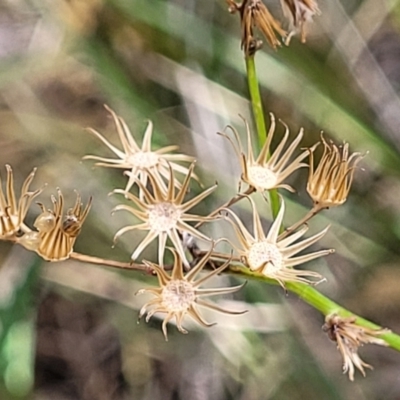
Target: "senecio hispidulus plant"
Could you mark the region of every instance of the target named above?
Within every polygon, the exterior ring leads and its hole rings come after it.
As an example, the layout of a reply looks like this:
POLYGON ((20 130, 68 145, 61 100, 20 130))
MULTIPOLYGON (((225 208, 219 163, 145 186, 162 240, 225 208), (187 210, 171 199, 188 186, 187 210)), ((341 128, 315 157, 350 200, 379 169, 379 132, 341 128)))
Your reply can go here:
POLYGON ((0 184, 0 239, 15 242, 36 253, 46 261, 57 262, 69 259, 147 272, 157 276, 158 285, 141 289, 138 294, 146 293, 153 296, 140 310, 139 319, 147 313, 146 321, 156 314, 163 316, 162 331, 167 340, 167 324, 174 321, 179 331, 186 334, 185 319, 189 317, 202 326, 209 327, 214 324, 204 321, 200 311, 201 307, 229 314, 242 314, 245 310, 226 310, 213 303, 203 300, 203 296, 231 294, 241 289, 245 282, 238 286, 217 288, 202 288, 203 283, 221 273, 233 273, 242 278, 254 278, 265 282, 274 283, 294 292, 326 316, 323 329, 336 344, 343 359, 343 370, 353 381, 356 368, 365 376, 365 368, 372 368, 358 356, 358 347, 370 343, 391 346, 398 349, 398 336, 357 317, 320 294, 314 287, 326 279, 316 271, 296 268, 315 259, 331 254, 334 249, 325 249, 298 254, 319 241, 329 231, 329 226, 311 236, 305 237, 312 219, 321 211, 344 204, 348 196, 357 166, 362 158, 360 154, 350 152, 348 143, 339 146, 321 136, 321 141, 308 149, 300 148, 304 129, 291 141, 288 127, 282 122, 284 134, 277 138, 275 116, 270 114, 270 130, 266 132, 264 118, 257 110, 262 110, 256 74, 249 74, 249 68, 254 68, 254 58, 262 43, 256 34, 259 30, 274 49, 281 45, 280 37, 287 45, 294 34, 299 33, 302 43, 306 40, 306 25, 320 11, 315 0, 281 0, 285 16, 289 18, 288 31, 275 19, 261 0, 244 0, 240 3, 228 0, 229 12, 240 14, 241 32, 241 45, 245 55, 248 72, 250 92, 258 134, 266 142, 256 143, 248 122, 244 118, 246 146, 242 145, 240 131, 233 127, 220 133, 232 146, 241 170, 238 194, 206 215, 191 214, 191 209, 200 204, 217 189, 217 185, 204 189, 195 196, 190 196, 189 189, 194 181, 200 181, 195 172, 195 159, 187 155, 175 153, 177 145, 152 150, 153 123, 149 121, 140 146, 123 119, 107 106, 115 125, 120 143, 119 148, 93 128, 88 130, 117 157, 112 159, 106 155, 85 155, 84 159, 95 160, 97 166, 121 169, 128 180, 124 188, 114 188, 113 193, 122 196, 121 203, 112 211, 127 211, 128 223, 116 232, 114 240, 131 231, 147 231, 144 239, 132 247, 131 263, 123 263, 102 259, 74 252, 74 245, 91 208, 92 198, 84 205, 78 192, 73 207, 65 210, 63 193, 57 189, 57 198, 51 195, 52 209, 47 209, 44 204, 38 203, 41 212, 30 228, 26 222, 26 217, 33 201, 44 189, 30 190, 36 169, 24 180, 19 197, 15 193, 12 167, 6 165, 7 175, 5 185, 0 184), (308 179, 305 186, 313 205, 305 216, 289 227, 284 227, 285 200, 276 192, 282 189, 295 191, 287 182, 287 178, 301 168, 308 168, 308 179), (202 224, 211 222, 231 225, 237 242, 209 237, 200 230, 202 224), (230 207, 241 200, 250 202, 252 213, 252 231, 247 230, 245 222, 230 207), (262 225, 265 210, 254 202, 253 196, 259 196, 261 201, 269 194, 273 220, 267 232, 262 225), (158 240, 157 262, 137 259, 154 240, 158 240), (215 248, 222 240, 232 247, 231 253, 216 252, 215 248), (175 260, 172 266, 165 263, 167 244, 175 260), (315 151, 319 145, 323 145, 323 154, 319 161, 315 162, 315 151), (199 241, 208 246, 208 251, 200 251, 199 241), (273 135, 278 141, 277 147, 272 148, 273 135))

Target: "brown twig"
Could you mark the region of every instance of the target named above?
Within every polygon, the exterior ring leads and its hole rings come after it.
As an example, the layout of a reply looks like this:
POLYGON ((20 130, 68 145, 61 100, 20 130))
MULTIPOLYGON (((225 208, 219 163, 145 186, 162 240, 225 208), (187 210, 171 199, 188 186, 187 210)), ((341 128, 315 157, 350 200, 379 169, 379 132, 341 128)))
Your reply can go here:
POLYGON ((309 220, 321 211, 327 207, 322 207, 317 203, 318 204, 314 204, 313 208, 301 219, 297 222, 291 226, 287 228, 279 235, 278 240, 282 240, 283 239, 303 225, 307 223, 308 219, 309 220))
POLYGON ((141 271, 147 273, 152 272, 151 268, 150 268, 143 264, 139 264, 122 262, 96 257, 74 252, 72 252, 69 258, 82 262, 93 264, 106 266, 120 269, 131 270, 141 271))
MULTIPOLYGON (((239 193, 233 197, 228 201, 215 210, 210 214, 209 213, 208 217, 212 217, 218 214, 222 209, 227 208, 231 206, 236 203, 243 198, 251 194, 255 191, 254 187, 250 186, 244 193, 239 193)), ((198 223, 195 226, 196 229, 200 227, 206 221, 202 221, 198 223)))

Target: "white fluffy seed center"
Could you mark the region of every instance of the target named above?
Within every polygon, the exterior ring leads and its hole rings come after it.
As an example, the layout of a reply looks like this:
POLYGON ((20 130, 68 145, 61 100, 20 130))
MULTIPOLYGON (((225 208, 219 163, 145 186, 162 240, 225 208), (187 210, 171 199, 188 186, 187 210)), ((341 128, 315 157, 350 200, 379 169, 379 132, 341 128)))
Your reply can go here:
POLYGON ((172 280, 165 286, 162 292, 162 304, 168 311, 179 312, 183 311, 187 311, 194 301, 195 301, 196 297, 195 291, 193 287, 189 282, 182 280, 172 280))
POLYGON ((172 229, 176 228, 177 223, 180 219, 181 211, 173 204, 168 202, 165 202, 154 205, 150 210, 148 214, 148 222, 151 230, 158 232, 166 232, 172 229))
POLYGON ((248 179, 252 186, 263 189, 264 190, 268 190, 275 187, 277 183, 277 178, 276 174, 269 169, 258 165, 248 167, 248 179))
POLYGON ((254 243, 250 248, 247 257, 247 261, 249 266, 251 270, 260 270, 260 272, 267 274, 272 274, 280 270, 283 266, 283 258, 281 253, 276 245, 269 243, 265 241, 254 243))
POLYGON ((146 170, 153 167, 157 166, 159 162, 159 156, 153 152, 146 152, 140 151, 130 155, 129 156, 127 161, 132 165, 140 169, 146 170))

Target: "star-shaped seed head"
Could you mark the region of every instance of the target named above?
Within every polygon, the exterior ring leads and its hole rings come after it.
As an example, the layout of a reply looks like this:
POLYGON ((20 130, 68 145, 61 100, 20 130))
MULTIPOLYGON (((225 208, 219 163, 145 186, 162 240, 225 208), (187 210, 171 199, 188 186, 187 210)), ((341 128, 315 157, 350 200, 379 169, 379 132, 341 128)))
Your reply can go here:
POLYGON ((149 231, 147 235, 135 250, 132 255, 132 260, 136 260, 141 253, 157 236, 159 240, 158 253, 158 263, 163 266, 163 260, 167 238, 169 237, 176 249, 186 268, 190 266, 185 254, 180 235, 185 232, 196 238, 203 240, 210 241, 208 237, 187 223, 188 222, 206 222, 215 220, 218 217, 205 217, 186 213, 192 208, 198 204, 216 189, 216 184, 185 203, 184 200, 194 168, 194 162, 190 168, 180 189, 176 192, 174 185, 174 174, 171 165, 169 169, 170 178, 166 192, 151 171, 148 176, 152 189, 152 193, 139 181, 137 181, 143 195, 143 200, 133 194, 120 190, 114 190, 114 193, 120 193, 125 195, 135 206, 119 205, 113 211, 126 210, 143 222, 139 224, 127 226, 119 230, 114 237, 114 242, 123 234, 132 230, 144 230, 149 231))
MULTIPOLYGON (((155 150, 151 150, 151 144, 153 129, 153 123, 149 121, 144 135, 141 147, 137 144, 124 120, 111 109, 105 106, 112 116, 115 124, 122 147, 121 150, 109 142, 105 137, 95 130, 91 128, 87 129, 95 136, 118 157, 116 158, 106 158, 93 155, 87 155, 83 159, 92 159, 98 161, 95 165, 104 167, 125 169, 125 175, 129 177, 125 190, 127 193, 138 180, 145 188, 149 173, 151 173, 159 186, 166 190, 166 185, 165 180, 168 180, 170 176, 169 171, 170 166, 175 171, 186 175, 189 169, 176 162, 193 162, 193 157, 181 154, 167 154, 170 152, 176 150, 179 146, 169 146, 155 150)), ((175 176, 173 183, 175 187, 179 188, 181 184, 175 176)), ((196 175, 192 174, 194 179, 198 179, 196 175)))
POLYGON ((266 235, 262 226, 260 217, 253 200, 248 196, 253 212, 253 234, 250 233, 239 218, 233 211, 226 209, 231 218, 228 218, 234 229, 240 245, 239 247, 235 246, 245 265, 251 270, 259 273, 271 279, 275 279, 284 287, 286 281, 300 282, 308 284, 314 284, 324 280, 322 276, 316 272, 305 270, 296 270, 293 267, 307 262, 319 257, 327 255, 333 252, 333 250, 323 250, 295 257, 295 255, 315 243, 324 236, 328 228, 302 241, 298 241, 305 233, 309 228, 305 227, 283 239, 279 239, 279 233, 283 218, 285 207, 283 199, 281 201, 281 206, 278 214, 266 235), (312 281, 307 278, 313 278, 317 281, 312 281))
POLYGON ((290 191, 295 191, 290 186, 284 183, 286 178, 299 168, 308 166, 309 165, 301 161, 314 151, 314 147, 310 149, 303 151, 298 157, 291 161, 291 157, 298 146, 303 136, 302 128, 299 133, 292 143, 284 150, 289 137, 289 128, 285 125, 285 133, 279 144, 270 156, 272 141, 276 125, 274 115, 270 113, 271 119, 271 125, 269 130, 267 139, 256 159, 254 155, 250 129, 247 121, 245 121, 247 136, 247 155, 244 151, 238 133, 233 127, 228 126, 233 133, 235 141, 225 133, 219 133, 230 141, 239 159, 241 165, 242 173, 241 179, 250 186, 261 192, 278 188, 284 188, 290 191))
POLYGON ((213 249, 212 247, 193 268, 185 275, 183 265, 182 258, 176 250, 172 249, 174 257, 174 264, 171 275, 170 275, 159 265, 145 261, 146 265, 154 270, 158 278, 159 286, 139 290, 138 294, 149 293, 155 297, 145 304, 141 309, 139 313, 139 318, 143 317, 147 311, 146 322, 148 322, 152 316, 158 313, 166 315, 162 324, 162 329, 165 339, 168 340, 167 335, 167 325, 169 321, 175 319, 176 324, 179 331, 184 334, 189 333, 181 326, 186 315, 188 316, 204 327, 209 327, 215 325, 206 322, 201 315, 198 308, 199 306, 211 309, 222 313, 235 315, 242 314, 247 311, 230 311, 222 308, 213 303, 208 302, 202 299, 203 296, 209 296, 233 293, 241 289, 244 284, 238 286, 225 288, 200 288, 200 286, 214 276, 218 274, 228 267, 230 261, 225 262, 224 264, 196 280, 197 276, 209 261, 213 249))

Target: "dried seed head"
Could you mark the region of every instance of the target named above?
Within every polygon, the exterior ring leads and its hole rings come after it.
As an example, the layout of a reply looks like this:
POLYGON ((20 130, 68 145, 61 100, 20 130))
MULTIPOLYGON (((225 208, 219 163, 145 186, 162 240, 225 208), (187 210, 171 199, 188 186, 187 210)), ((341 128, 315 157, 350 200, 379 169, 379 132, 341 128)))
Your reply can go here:
POLYGON ((293 172, 302 167, 306 167, 308 165, 302 162, 314 148, 304 151, 296 158, 292 161, 290 160, 294 152, 298 146, 303 136, 302 128, 299 133, 292 143, 284 150, 289 137, 289 128, 285 125, 285 132, 284 136, 273 153, 269 156, 271 144, 276 126, 274 114, 270 114, 271 118, 271 126, 269 130, 267 140, 256 159, 254 155, 250 129, 247 121, 245 121, 247 136, 247 154, 245 155, 238 133, 233 127, 229 127, 233 133, 235 141, 225 133, 220 134, 227 138, 231 143, 239 159, 241 165, 242 173, 241 180, 260 192, 278 188, 284 188, 290 191, 295 191, 288 185, 283 183, 293 172))
POLYGON ((312 21, 313 16, 320 13, 316 0, 281 0, 281 2, 284 14, 290 21, 291 30, 284 43, 288 45, 292 36, 300 31, 301 42, 305 44, 306 38, 306 32, 305 27, 307 23, 312 21))
POLYGON ((387 343, 378 336, 389 333, 391 331, 387 329, 373 329, 360 326, 356 324, 356 317, 341 317, 336 314, 326 316, 325 323, 322 328, 327 334, 329 338, 337 343, 337 347, 341 354, 343 359, 343 373, 348 373, 350 381, 354 381, 355 366, 365 377, 365 372, 364 368, 372 369, 372 366, 362 361, 358 354, 358 348, 365 344, 369 343, 387 346, 387 343))
POLYGON ((320 209, 325 208, 334 207, 343 204, 346 200, 352 183, 355 170, 357 165, 363 156, 358 153, 349 154, 349 147, 348 143, 338 147, 333 142, 327 143, 321 134, 321 140, 324 147, 324 151, 318 166, 314 170, 314 159, 312 150, 310 153, 310 166, 307 187, 307 191, 314 202, 320 209))
POLYGON ((236 3, 234 0, 227 0, 228 6, 231 13, 239 12, 241 20, 241 25, 242 37, 241 46, 246 55, 252 55, 262 46, 262 41, 256 38, 254 32, 254 27, 255 27, 262 32, 270 46, 275 49, 282 44, 281 43, 277 36, 284 38, 286 35, 286 31, 282 29, 280 23, 275 19, 261 0, 243 0, 241 4, 236 3))
POLYGON ((283 198, 281 201, 281 208, 267 235, 265 235, 261 224, 261 220, 254 203, 252 199, 248 196, 253 212, 253 235, 247 230, 243 223, 235 213, 228 209, 226 210, 231 218, 228 218, 234 229, 240 244, 236 249, 246 265, 252 270, 260 273, 269 278, 277 280, 283 287, 286 281, 302 282, 308 284, 314 284, 320 282, 324 278, 319 274, 312 271, 294 269, 293 267, 307 262, 319 257, 327 255, 333 252, 333 250, 324 250, 295 257, 294 255, 304 250, 308 247, 315 243, 324 236, 328 228, 315 235, 301 241, 297 241, 307 232, 307 227, 286 237, 285 239, 279 240, 279 233, 285 209, 283 198), (307 278, 316 278, 317 281, 312 281, 307 278))
POLYGON ((58 189, 58 200, 52 195, 53 210, 46 210, 43 204, 38 203, 42 210, 42 213, 37 218, 34 225, 39 232, 30 232, 26 234, 19 239, 19 243, 30 250, 34 250, 47 261, 60 261, 68 259, 73 250, 73 246, 91 207, 92 198, 90 198, 85 208, 83 208, 80 195, 78 193, 74 207, 68 211, 64 217, 64 200, 61 191, 58 189))
POLYGON ((9 239, 15 236, 15 235, 21 228, 32 201, 43 189, 39 189, 33 192, 29 191, 29 187, 35 175, 36 169, 31 172, 23 183, 20 196, 17 201, 14 189, 13 174, 11 166, 6 165, 7 174, 6 187, 5 191, 3 191, 1 180, 0 181, 0 239, 9 239))
POLYGON ((228 261, 216 269, 199 279, 194 280, 207 263, 210 258, 213 248, 211 248, 209 252, 184 276, 182 258, 176 250, 172 249, 174 257, 174 266, 170 276, 161 266, 145 261, 145 264, 156 272, 160 286, 141 289, 137 294, 150 293, 155 297, 143 306, 139 313, 139 318, 143 317, 147 311, 146 322, 156 313, 166 314, 162 326, 162 330, 167 341, 167 323, 171 320, 175 318, 177 329, 182 333, 188 333, 182 326, 182 323, 186 315, 193 319, 202 326, 207 327, 214 325, 206 322, 199 313, 198 306, 202 306, 217 311, 228 314, 241 314, 246 311, 230 311, 220 308, 216 304, 207 302, 200 297, 232 293, 237 291, 244 286, 242 285, 227 288, 205 289, 199 288, 203 283, 224 270, 229 265, 228 261))
MULTIPOLYGON (((175 171, 180 173, 187 174, 188 169, 175 162, 193 162, 193 157, 181 154, 165 154, 171 151, 176 150, 178 146, 169 146, 153 151, 151 149, 151 143, 153 128, 153 124, 149 120, 143 139, 141 149, 136 142, 124 120, 113 111, 109 107, 105 106, 112 116, 122 145, 122 151, 113 145, 102 135, 93 129, 87 129, 93 134, 115 154, 117 159, 107 158, 91 155, 84 156, 84 159, 92 159, 98 161, 95 165, 105 167, 118 168, 126 170, 126 174, 129 178, 125 190, 127 192, 131 189, 135 182, 140 181, 145 188, 148 180, 148 174, 151 173, 153 177, 157 182, 159 186, 166 190, 166 185, 165 180, 169 180, 169 165, 175 171)), ((181 183, 174 177, 174 186, 180 189, 181 183)), ((194 173, 191 178, 198 179, 194 173)), ((142 193, 139 197, 142 198, 142 193)))
POLYGON ((197 238, 209 241, 211 240, 199 231, 187 223, 188 221, 199 222, 205 222, 215 220, 217 217, 212 218, 189 214, 185 213, 198 204, 216 189, 216 185, 204 191, 194 198, 184 203, 184 198, 187 192, 194 167, 194 162, 189 169, 181 188, 175 193, 174 183, 175 181, 172 166, 168 170, 170 175, 168 187, 166 191, 160 185, 154 174, 150 171, 148 175, 153 191, 152 195, 140 181, 136 181, 140 187, 143 194, 143 200, 130 193, 120 190, 115 190, 114 193, 118 193, 125 194, 127 198, 135 204, 136 208, 125 205, 120 205, 115 207, 114 211, 125 210, 134 215, 143 222, 137 225, 127 226, 119 230, 114 237, 114 241, 123 234, 131 230, 145 230, 149 231, 147 235, 135 250, 131 256, 134 261, 142 252, 155 238, 159 237, 158 263, 162 266, 167 237, 169 237, 178 252, 186 267, 190 267, 186 255, 179 234, 185 232, 197 238))

